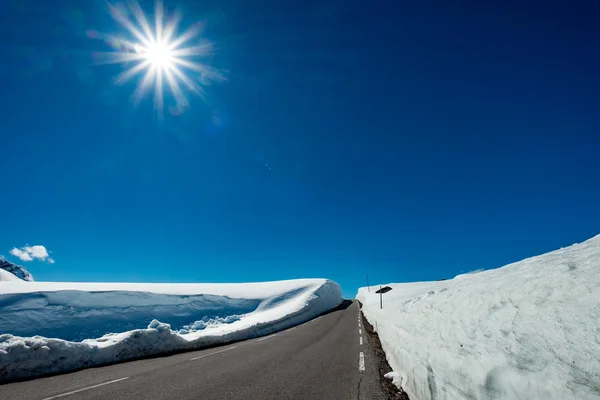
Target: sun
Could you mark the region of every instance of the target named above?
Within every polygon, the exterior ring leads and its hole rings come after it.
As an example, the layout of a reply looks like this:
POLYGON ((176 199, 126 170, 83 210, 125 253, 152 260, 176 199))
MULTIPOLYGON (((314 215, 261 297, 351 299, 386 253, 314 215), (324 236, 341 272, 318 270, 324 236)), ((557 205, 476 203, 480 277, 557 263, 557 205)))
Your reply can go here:
POLYGON ((154 20, 151 24, 139 4, 136 0, 128 0, 127 6, 108 4, 108 10, 113 19, 128 31, 131 37, 127 38, 95 33, 92 37, 102 38, 115 50, 110 52, 96 53, 101 63, 125 65, 126 69, 114 79, 119 84, 123 84, 138 76, 140 80, 132 97, 136 103, 153 88, 155 108, 162 112, 165 100, 165 88, 168 88, 178 108, 189 106, 184 90, 202 96, 203 92, 201 84, 207 80, 225 80, 221 73, 201 60, 213 54, 213 45, 206 40, 198 37, 202 29, 202 24, 194 24, 177 36, 177 31, 182 15, 177 12, 166 19, 162 1, 157 0, 155 4, 154 20))
POLYGON ((175 63, 173 53, 171 49, 167 43, 150 43, 147 47, 143 47, 139 46, 138 51, 143 54, 145 59, 153 66, 157 68, 164 69, 168 70, 174 67, 175 63))

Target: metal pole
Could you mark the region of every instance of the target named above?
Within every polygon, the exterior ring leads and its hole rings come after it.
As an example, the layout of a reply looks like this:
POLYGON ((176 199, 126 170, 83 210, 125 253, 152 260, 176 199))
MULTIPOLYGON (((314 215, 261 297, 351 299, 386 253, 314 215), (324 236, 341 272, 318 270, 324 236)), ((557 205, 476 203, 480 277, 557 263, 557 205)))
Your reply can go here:
POLYGON ((380 293, 380 309, 382 309, 382 288, 380 285, 379 295, 380 293))
POLYGON ((370 291, 370 290, 368 278, 368 274, 366 274, 366 278, 368 290, 369 293, 370 291))

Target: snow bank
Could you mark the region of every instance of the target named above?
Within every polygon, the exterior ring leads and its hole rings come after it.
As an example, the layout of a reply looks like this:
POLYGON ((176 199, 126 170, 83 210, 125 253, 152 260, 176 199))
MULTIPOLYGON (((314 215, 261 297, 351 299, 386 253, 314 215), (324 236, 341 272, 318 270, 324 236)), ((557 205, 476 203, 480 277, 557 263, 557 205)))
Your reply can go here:
POLYGON ((37 335, 75 341, 99 337, 107 333, 127 331, 146 327, 153 318, 168 323, 175 329, 203 329, 210 324, 232 322, 232 318, 252 312, 261 304, 262 299, 239 299, 208 294, 192 295, 172 295, 147 292, 114 291, 91 292, 71 290, 63 290, 55 292, 42 292, 7 294, 0 295, 0 333, 8 333, 20 336, 32 336, 37 335))
POLYGON ((0 282, 0 332, 11 332, 0 336, 0 383, 17 379, 168 352, 200 348, 270 334, 304 322, 339 305, 342 301, 340 285, 332 281, 323 279, 303 279, 287 281, 237 284, 143 284, 19 282, 0 282), (39 336, 27 337, 36 331, 54 332, 60 335, 69 335, 72 330, 81 329, 87 332, 97 332, 107 326, 122 328, 131 323, 139 323, 147 317, 144 327, 120 333, 108 333, 96 339, 85 339, 80 342, 39 336), (162 322, 150 317, 161 314, 162 322), (182 327, 173 330, 171 323, 182 327))
POLYGON ((378 332, 389 362, 394 372, 388 375, 415 400, 470 399, 600 399, 600 235, 585 242, 493 270, 459 276, 448 281, 390 284, 391 291, 383 295, 383 309, 379 310, 379 295, 362 287, 356 296, 362 303, 365 316, 378 332))

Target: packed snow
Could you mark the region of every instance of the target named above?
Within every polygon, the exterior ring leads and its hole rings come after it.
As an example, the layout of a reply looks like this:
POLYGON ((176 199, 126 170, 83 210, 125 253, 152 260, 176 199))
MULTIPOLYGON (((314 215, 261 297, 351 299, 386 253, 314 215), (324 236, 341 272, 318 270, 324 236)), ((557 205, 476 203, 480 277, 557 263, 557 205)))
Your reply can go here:
POLYGON ((448 281, 389 284, 392 290, 382 295, 383 305, 381 310, 379 295, 365 288, 360 288, 356 298, 363 303, 363 314, 377 331, 393 372, 387 375, 414 400, 468 399, 600 399, 600 234, 588 241, 496 269, 458 276, 448 281))
POLYGON ((255 283, 221 284, 60 283, 46 282, 0 281, 0 334, 0 362, 0 383, 8 381, 117 361, 176 351, 199 348, 266 335, 307 321, 339 305, 342 301, 340 285, 332 281, 323 279, 302 279, 296 280, 255 283))

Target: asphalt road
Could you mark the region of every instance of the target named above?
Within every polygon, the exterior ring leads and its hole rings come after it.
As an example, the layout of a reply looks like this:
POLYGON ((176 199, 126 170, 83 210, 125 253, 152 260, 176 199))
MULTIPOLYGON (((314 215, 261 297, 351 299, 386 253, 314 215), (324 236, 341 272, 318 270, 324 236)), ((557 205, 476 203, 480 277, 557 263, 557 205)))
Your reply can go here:
POLYGON ((0 386, 0 400, 102 399, 155 400, 162 399, 186 399, 233 400, 240 399, 281 400, 288 399, 383 400, 375 360, 359 320, 359 305, 355 301, 348 307, 337 310, 298 326, 273 335, 209 349, 88 369, 76 372, 28 381, 8 384, 0 386))

